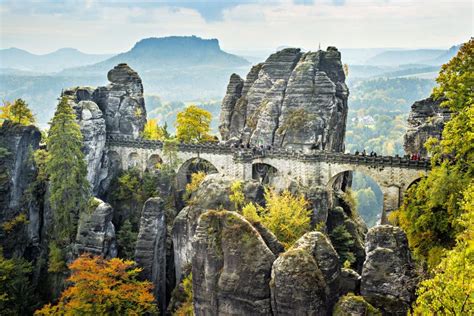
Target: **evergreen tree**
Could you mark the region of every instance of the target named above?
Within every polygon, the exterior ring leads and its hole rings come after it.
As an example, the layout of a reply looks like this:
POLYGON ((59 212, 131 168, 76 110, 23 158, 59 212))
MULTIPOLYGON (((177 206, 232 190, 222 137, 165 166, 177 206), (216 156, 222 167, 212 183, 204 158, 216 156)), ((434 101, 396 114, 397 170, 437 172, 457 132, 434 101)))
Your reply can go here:
POLYGON ((64 242, 69 243, 75 236, 77 222, 80 212, 87 209, 87 205, 90 195, 89 184, 86 178, 87 172, 87 167, 82 150, 83 138, 73 110, 68 103, 66 98, 63 97, 58 105, 54 116, 50 124, 51 125, 47 141, 48 159, 46 163, 46 170, 49 176, 50 184, 50 195, 49 200, 53 211, 54 227, 54 236, 60 243, 64 242))

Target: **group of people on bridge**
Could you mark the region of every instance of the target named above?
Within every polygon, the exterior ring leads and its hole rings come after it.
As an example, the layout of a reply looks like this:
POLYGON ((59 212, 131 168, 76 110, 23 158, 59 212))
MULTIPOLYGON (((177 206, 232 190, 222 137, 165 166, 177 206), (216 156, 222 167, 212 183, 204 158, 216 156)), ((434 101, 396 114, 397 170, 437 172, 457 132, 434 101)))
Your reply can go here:
MULTIPOLYGON (((367 153, 365 149, 361 152, 360 153, 357 149, 355 152, 356 157, 357 156, 359 155, 363 156, 367 156, 367 153)), ((370 157, 377 157, 377 153, 373 151, 372 150, 369 154, 370 157)))

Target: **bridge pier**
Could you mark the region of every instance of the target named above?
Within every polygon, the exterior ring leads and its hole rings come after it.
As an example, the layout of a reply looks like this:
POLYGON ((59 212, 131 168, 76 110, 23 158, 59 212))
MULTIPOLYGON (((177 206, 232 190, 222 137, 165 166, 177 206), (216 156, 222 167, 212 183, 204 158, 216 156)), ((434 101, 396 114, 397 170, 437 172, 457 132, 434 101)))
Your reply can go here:
POLYGON ((400 207, 403 196, 403 192, 399 187, 395 186, 379 186, 383 194, 383 207, 381 219, 381 224, 388 224, 388 216, 390 212, 396 210, 400 207))

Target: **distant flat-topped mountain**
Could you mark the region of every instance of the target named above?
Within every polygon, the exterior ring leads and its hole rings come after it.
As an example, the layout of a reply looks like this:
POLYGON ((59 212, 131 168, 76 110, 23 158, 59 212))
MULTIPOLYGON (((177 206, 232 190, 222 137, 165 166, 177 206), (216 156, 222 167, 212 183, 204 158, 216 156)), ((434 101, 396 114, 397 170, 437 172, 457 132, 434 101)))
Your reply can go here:
POLYGON ((112 56, 109 54, 87 54, 73 48, 63 48, 51 53, 41 55, 33 54, 25 50, 14 48, 0 50, 0 68, 13 69, 22 71, 48 73, 57 72, 69 67, 75 67, 92 64, 102 61, 112 56))
POLYGON ((138 71, 143 73, 157 70, 159 71, 187 67, 236 67, 249 65, 248 61, 241 57, 227 53, 221 50, 217 39, 204 39, 194 36, 170 36, 172 37, 154 38, 149 38, 141 40, 130 50, 124 53, 119 54, 97 64, 73 69, 69 69, 64 72, 101 72, 101 73, 119 63, 126 63, 138 71))

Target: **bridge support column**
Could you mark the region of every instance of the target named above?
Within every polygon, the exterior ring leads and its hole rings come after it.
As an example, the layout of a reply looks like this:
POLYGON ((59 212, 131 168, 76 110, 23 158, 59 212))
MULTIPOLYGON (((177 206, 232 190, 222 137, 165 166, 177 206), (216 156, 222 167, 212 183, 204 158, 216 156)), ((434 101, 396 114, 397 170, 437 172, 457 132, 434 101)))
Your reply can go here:
POLYGON ((383 194, 383 209, 381 219, 381 224, 389 224, 388 219, 388 214, 393 211, 399 208, 401 203, 401 191, 399 187, 393 186, 379 186, 383 194))

